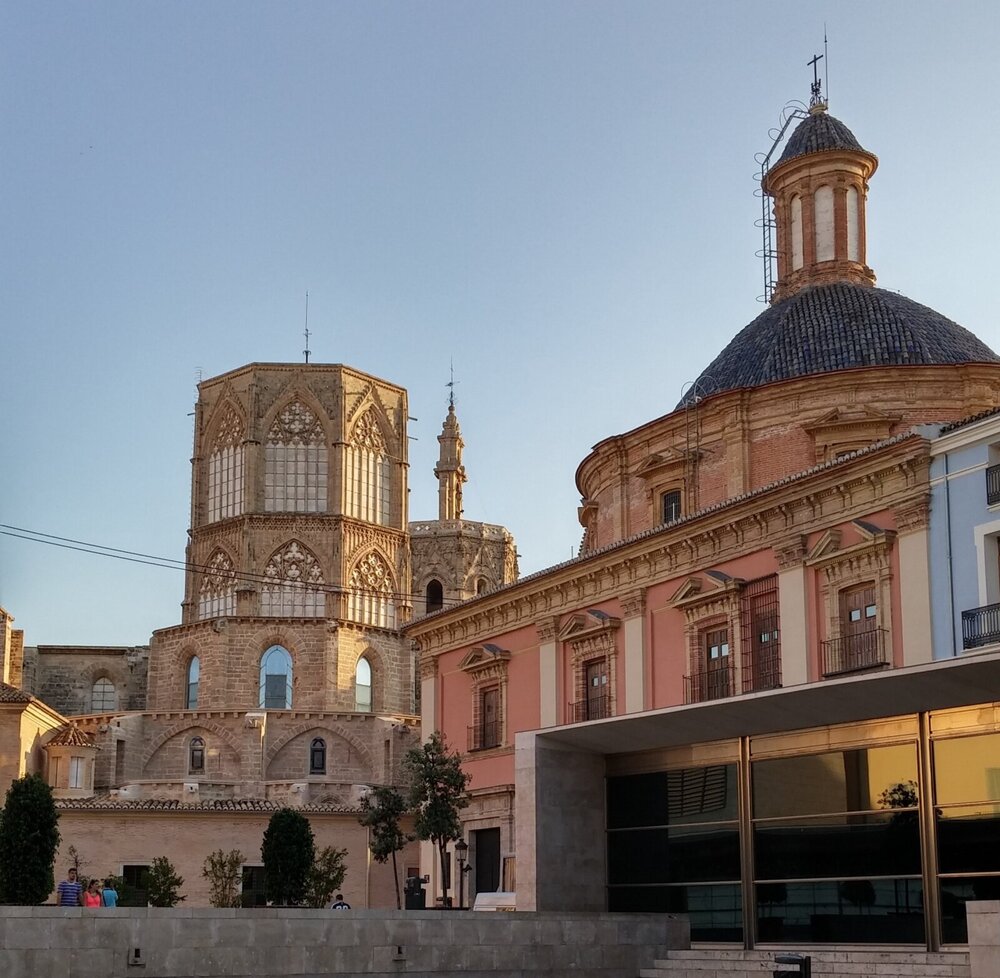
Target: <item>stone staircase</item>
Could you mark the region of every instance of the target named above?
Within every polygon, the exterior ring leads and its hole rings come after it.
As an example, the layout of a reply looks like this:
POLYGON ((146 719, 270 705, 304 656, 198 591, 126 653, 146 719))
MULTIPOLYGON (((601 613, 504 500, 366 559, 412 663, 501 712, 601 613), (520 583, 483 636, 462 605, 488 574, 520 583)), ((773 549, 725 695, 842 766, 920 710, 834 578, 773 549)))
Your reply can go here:
POLYGON ((969 952, 963 950, 939 952, 916 950, 880 950, 865 948, 815 950, 807 947, 788 947, 780 951, 701 948, 688 950, 671 950, 666 958, 655 960, 653 968, 640 970, 640 978, 771 978, 772 971, 780 970, 784 978, 797 978, 798 972, 794 966, 774 964, 775 954, 794 952, 809 955, 811 959, 812 978, 970 978, 969 952))

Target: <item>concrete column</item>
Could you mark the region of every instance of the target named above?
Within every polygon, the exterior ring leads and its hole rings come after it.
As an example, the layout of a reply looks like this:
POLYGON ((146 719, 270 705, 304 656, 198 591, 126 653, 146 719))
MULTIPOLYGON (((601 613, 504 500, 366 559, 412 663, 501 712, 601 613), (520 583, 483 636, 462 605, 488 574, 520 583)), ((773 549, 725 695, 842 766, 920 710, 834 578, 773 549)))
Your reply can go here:
POLYGON ((933 661, 933 650, 930 600, 929 535, 927 529, 923 528, 898 536, 900 611, 902 633, 903 665, 908 666, 933 661))
POLYGON ((538 660, 539 668, 539 683, 540 705, 539 726, 543 728, 554 726, 558 723, 558 666, 556 642, 553 637, 540 643, 538 660))
POLYGON ((624 695, 618 705, 624 708, 618 712, 630 713, 642 711, 645 707, 645 658, 646 636, 645 597, 644 588, 622 595, 621 599, 624 622, 623 626, 624 642, 624 695))
POLYGON ((808 641, 805 567, 800 564, 794 564, 778 574, 781 662, 781 683, 786 687, 808 682, 808 641))

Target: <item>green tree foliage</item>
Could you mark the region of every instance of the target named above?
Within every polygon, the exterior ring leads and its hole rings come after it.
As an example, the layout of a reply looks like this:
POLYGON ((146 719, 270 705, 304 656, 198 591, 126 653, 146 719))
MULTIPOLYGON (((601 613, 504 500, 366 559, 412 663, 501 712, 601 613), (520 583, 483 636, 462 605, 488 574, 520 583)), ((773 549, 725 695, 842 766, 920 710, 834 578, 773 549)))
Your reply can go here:
POLYGON ((410 838, 401 830, 400 821, 406 810, 406 802, 402 795, 396 788, 389 786, 375 786, 362 798, 360 824, 370 830, 369 847, 374 859, 380 863, 385 863, 391 856, 393 865, 397 908, 402 909, 396 853, 405 847, 410 838))
POLYGON ((456 752, 450 752, 441 734, 436 730, 424 744, 407 752, 405 765, 411 777, 409 807, 414 813, 417 838, 435 843, 439 854, 443 905, 448 906, 447 844, 462 837, 459 812, 470 804, 466 789, 471 776, 462 770, 460 755, 456 752))
POLYGON ((0 828, 0 889, 6 902, 19 905, 36 905, 44 902, 54 888, 53 864, 60 839, 57 814, 50 786, 39 775, 28 775, 13 782, 7 793, 0 828))
POLYGON ((242 906, 242 868, 245 858, 240 850, 234 848, 228 852, 218 849, 210 854, 203 863, 202 875, 210 884, 209 902, 211 906, 221 908, 234 908, 242 906))
POLYGON ((261 851, 264 867, 265 884, 268 897, 276 906, 295 905, 303 902, 309 875, 315 860, 315 846, 313 833, 308 820, 300 813, 284 807, 273 814, 264 833, 261 851))
POLYGON ((341 888, 347 872, 345 861, 347 850, 327 846, 319 852, 308 874, 303 902, 309 907, 319 909, 328 906, 331 902, 335 893, 341 888))
POLYGON ((147 884, 149 904, 154 907, 173 907, 186 898, 178 892, 184 881, 176 872, 168 858, 160 856, 153 859, 148 872, 147 884))

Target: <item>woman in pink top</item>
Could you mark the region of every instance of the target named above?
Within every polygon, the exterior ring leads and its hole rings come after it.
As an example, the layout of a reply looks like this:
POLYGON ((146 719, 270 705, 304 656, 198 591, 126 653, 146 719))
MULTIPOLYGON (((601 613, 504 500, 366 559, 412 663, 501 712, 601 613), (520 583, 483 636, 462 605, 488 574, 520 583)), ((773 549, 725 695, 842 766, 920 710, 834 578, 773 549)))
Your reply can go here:
POLYGON ((88 887, 83 896, 83 907, 100 907, 102 903, 101 895, 98 889, 98 880, 92 879, 89 883, 88 887))

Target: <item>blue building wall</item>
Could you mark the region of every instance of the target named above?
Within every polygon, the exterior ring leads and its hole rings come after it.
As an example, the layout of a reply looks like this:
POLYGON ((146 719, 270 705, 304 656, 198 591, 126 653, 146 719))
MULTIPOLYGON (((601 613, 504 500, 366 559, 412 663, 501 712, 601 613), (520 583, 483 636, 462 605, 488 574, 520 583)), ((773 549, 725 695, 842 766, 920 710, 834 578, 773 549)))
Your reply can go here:
POLYGON ((931 502, 929 531, 930 575, 932 607, 933 655, 935 659, 944 659, 963 653, 962 612, 1000 600, 1000 594, 980 594, 980 563, 982 558, 976 547, 976 530, 1000 522, 1000 506, 990 508, 987 503, 985 471, 992 462, 990 445, 1000 444, 1000 418, 991 419, 975 443, 947 450, 949 435, 939 437, 935 450, 946 449, 931 460, 931 502))

